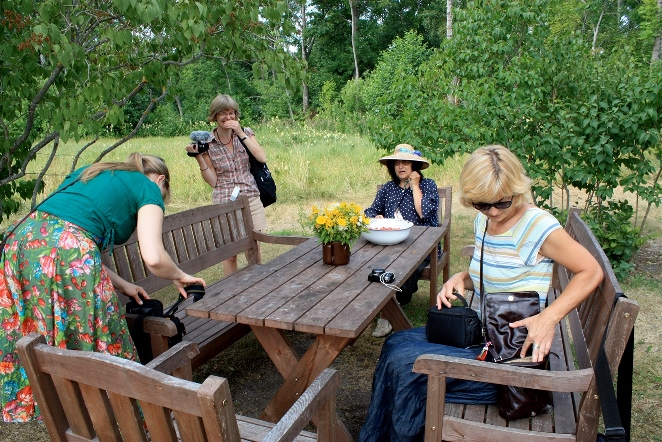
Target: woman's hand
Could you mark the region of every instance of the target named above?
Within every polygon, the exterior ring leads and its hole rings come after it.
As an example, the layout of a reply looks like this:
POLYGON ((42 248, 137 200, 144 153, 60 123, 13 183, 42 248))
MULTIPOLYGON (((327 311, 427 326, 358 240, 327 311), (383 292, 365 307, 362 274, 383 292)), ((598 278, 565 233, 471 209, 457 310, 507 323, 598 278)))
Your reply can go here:
POLYGON ((243 137, 244 133, 241 126, 240 122, 237 120, 227 120, 222 122, 224 128, 233 130, 237 136, 243 137))
POLYGON ((466 285, 466 279, 468 276, 468 272, 460 272, 453 275, 442 287, 437 296, 437 300, 436 304, 438 309, 441 310, 443 305, 449 308, 451 307, 451 301, 458 298, 454 293, 464 293, 466 285))
POLYGON ((415 187, 413 186, 419 187, 421 178, 421 175, 416 171, 412 171, 408 178, 411 187, 415 187))
POLYGON ((121 292, 135 300, 139 305, 143 304, 142 300, 145 299, 150 299, 150 298, 146 291, 140 286, 128 282, 121 288, 121 292))
POLYGON ((539 362, 543 360, 545 356, 549 354, 554 337, 556 322, 543 313, 541 313, 509 324, 511 328, 526 327, 527 331, 527 337, 522 347, 521 353, 521 357, 525 357, 530 346, 532 346, 532 362, 539 362))
POLYGON ((195 284, 200 284, 206 287, 206 282, 201 278, 195 277, 191 275, 184 273, 184 275, 178 279, 172 281, 177 288, 181 295, 185 298, 189 297, 184 288, 186 285, 195 284))
POLYGON ((115 290, 134 299, 139 305, 143 305, 142 299, 150 299, 146 291, 140 286, 134 284, 122 278, 116 273, 104 265, 103 264, 103 269, 108 275, 115 290))
POLYGON ((187 153, 198 153, 198 151, 197 144, 191 143, 192 144, 188 144, 185 149, 187 153))

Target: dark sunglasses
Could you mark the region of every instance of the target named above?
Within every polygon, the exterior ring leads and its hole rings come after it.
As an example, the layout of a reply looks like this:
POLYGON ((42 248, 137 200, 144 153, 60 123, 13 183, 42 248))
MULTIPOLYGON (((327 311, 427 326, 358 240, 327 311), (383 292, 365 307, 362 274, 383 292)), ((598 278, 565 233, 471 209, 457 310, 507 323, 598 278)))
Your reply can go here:
POLYGON ((501 201, 494 203, 487 203, 483 202, 473 203, 472 204, 474 208, 480 211, 487 211, 493 207, 499 210, 507 209, 511 207, 513 201, 512 199, 508 201, 501 201))

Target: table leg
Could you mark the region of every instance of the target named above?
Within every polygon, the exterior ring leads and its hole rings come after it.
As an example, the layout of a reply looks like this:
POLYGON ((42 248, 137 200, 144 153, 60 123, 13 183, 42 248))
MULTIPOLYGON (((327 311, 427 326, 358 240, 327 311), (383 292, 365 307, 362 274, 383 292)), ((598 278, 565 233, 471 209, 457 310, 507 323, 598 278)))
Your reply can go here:
POLYGON ((412 325, 407 317, 394 296, 393 295, 386 305, 381 309, 381 314, 383 318, 389 321, 395 331, 399 331, 413 328, 412 325))
MULTIPOLYGON (((305 390, 320 373, 332 363, 352 339, 325 335, 318 335, 300 360, 284 333, 280 330, 267 327, 251 326, 255 335, 285 380, 285 382, 271 400, 259 418, 276 423, 291 407, 305 390)), ((337 427, 340 431, 339 440, 351 441, 351 437, 347 429, 336 415, 337 427)), ((313 423, 317 419, 313 418, 313 423)))

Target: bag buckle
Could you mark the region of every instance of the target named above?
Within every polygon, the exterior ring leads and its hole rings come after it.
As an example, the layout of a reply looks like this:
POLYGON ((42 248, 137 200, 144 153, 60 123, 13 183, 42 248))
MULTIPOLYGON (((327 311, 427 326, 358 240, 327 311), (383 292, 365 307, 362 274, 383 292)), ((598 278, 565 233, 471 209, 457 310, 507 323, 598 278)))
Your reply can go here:
POLYGON ((607 440, 625 440, 626 436, 626 433, 624 427, 612 427, 610 428, 605 428, 605 432, 604 435, 607 440))

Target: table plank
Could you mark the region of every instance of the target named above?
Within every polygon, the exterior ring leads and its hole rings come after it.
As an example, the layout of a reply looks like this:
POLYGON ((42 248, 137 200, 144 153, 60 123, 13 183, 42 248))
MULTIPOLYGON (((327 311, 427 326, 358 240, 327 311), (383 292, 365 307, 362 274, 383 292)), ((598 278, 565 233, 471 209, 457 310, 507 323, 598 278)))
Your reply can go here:
MULTIPOLYGON (((210 317, 218 320, 245 323, 251 325, 263 325, 263 317, 251 317, 245 315, 238 319, 238 315, 246 309, 257 303, 263 303, 282 292, 281 287, 287 285, 297 292, 309 285, 316 278, 322 276, 332 270, 331 266, 327 268, 321 264, 321 258, 318 249, 314 249, 303 256, 291 262, 285 267, 274 273, 270 273, 261 280, 246 288, 237 296, 230 297, 222 302, 217 302, 215 307, 210 312, 210 317)), ((233 285, 234 280, 228 281, 228 285, 233 285)), ((256 270, 252 273, 260 272, 256 270)))
MULTIPOLYGON (((425 229, 414 227, 408 238, 404 242, 390 246, 382 246, 369 244, 361 250, 368 250, 378 251, 374 258, 366 262, 356 260, 352 266, 359 269, 335 290, 327 295, 305 314, 295 321, 294 330, 304 332, 319 334, 331 334, 338 336, 354 338, 358 337, 364 327, 378 312, 388 300, 392 290, 379 283, 368 282, 367 276, 373 268, 383 268, 392 271, 392 264, 409 249, 425 229), (346 316, 346 306, 357 303, 366 305, 361 316, 346 316), (326 326, 340 315, 344 319, 331 332, 326 326)), ((396 283, 402 284, 405 279, 396 283)))
MULTIPOLYGON (((266 317, 285 305, 292 305, 299 309, 311 298, 322 297, 344 283, 356 270, 356 262, 352 265, 332 266, 323 264, 321 252, 316 257, 317 261, 312 265, 302 271, 295 269, 287 269, 291 276, 284 276, 282 285, 273 284, 268 297, 264 297, 257 302, 253 303, 236 315, 237 321, 253 325, 264 325, 266 317)), ((352 255, 352 261, 360 260, 362 255, 361 250, 365 243, 355 245, 352 255)), ((291 329, 294 321, 287 322, 281 321, 278 328, 291 329)), ((303 314, 308 309, 304 309, 303 314)))
POLYGON ((206 318, 210 317, 210 311, 224 302, 240 294, 245 290, 273 274, 286 267, 292 262, 304 256, 320 246, 316 239, 312 238, 311 239, 287 251, 265 264, 250 266, 243 269, 221 280, 217 283, 207 288, 205 297, 201 300, 187 307, 185 310, 188 315, 206 318))
MULTIPOLYGON (((374 286, 384 286, 380 284, 373 284, 364 291, 365 296, 356 297, 340 314, 335 316, 325 327, 325 333, 343 337, 348 330, 353 330, 354 337, 358 336, 376 315, 376 310, 383 308, 390 299, 389 297, 379 299, 379 296, 370 293, 374 286)), ((404 275, 396 284, 401 285, 411 274, 414 270, 436 246, 443 234, 444 228, 427 228, 422 232, 405 252, 397 257, 389 269, 397 274, 404 275)))

